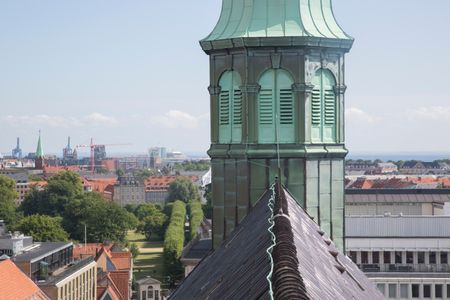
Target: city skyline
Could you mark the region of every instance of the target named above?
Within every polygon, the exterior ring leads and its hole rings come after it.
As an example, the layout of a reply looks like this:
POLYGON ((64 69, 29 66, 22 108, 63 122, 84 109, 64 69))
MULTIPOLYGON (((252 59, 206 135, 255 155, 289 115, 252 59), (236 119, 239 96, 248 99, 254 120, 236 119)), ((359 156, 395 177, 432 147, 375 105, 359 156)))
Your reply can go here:
MULTIPOLYGON (((220 12, 221 1, 179 3, 174 1, 159 3, 136 1, 131 5, 115 1, 110 6, 98 1, 73 4, 42 1, 37 4, 31 1, 1 3, 0 33, 4 37, 0 43, 3 53, 0 62, 6 71, 0 75, 0 96, 3 106, 0 116, 1 137, 0 153, 8 155, 15 144, 16 137, 21 137, 23 152, 32 152, 36 147, 38 130, 42 129, 45 153, 61 153, 68 135, 72 136, 74 144, 87 144, 92 136, 99 143, 132 143, 130 147, 119 152, 143 153, 152 145, 162 145, 187 152, 205 152, 209 145, 209 130, 208 59, 199 46, 197 41, 206 36, 214 25, 220 12), (165 20, 172 16, 171 23, 165 20)), ((450 124, 450 97, 442 88, 446 82, 446 71, 450 66, 450 62, 443 59, 450 49, 450 42, 436 37, 445 36, 446 28, 436 26, 436 20, 450 18, 450 3, 436 0, 426 5, 421 1, 409 1, 407 5, 385 1, 359 1, 334 2, 334 7, 339 23, 357 40, 347 62, 347 81, 349 88, 346 95, 347 145, 351 153, 448 152, 450 141, 441 138, 450 124), (381 21, 376 18, 381 14, 386 17, 381 21)))

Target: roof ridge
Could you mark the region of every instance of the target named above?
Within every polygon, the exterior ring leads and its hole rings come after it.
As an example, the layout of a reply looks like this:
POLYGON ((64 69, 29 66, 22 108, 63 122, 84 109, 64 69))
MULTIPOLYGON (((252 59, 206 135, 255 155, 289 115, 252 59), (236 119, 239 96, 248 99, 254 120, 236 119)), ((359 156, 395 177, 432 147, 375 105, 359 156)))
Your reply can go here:
POLYGON ((294 235, 289 216, 288 206, 286 196, 278 178, 275 183, 275 202, 273 216, 274 225, 273 229, 276 239, 276 244, 272 251, 273 263, 273 269, 272 282, 274 299, 311 299, 308 295, 303 279, 299 271, 299 264, 296 247, 294 243, 294 235))

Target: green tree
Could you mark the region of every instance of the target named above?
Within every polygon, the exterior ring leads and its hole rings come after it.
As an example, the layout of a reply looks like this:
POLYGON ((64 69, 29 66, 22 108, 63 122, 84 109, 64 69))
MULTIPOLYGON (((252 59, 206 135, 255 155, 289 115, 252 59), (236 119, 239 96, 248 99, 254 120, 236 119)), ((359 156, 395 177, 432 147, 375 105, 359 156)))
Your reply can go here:
POLYGON ((149 177, 154 175, 156 173, 152 170, 146 169, 142 169, 134 172, 134 176, 139 179, 141 180, 145 180, 149 178, 149 177))
POLYGON ((195 238, 196 237, 198 233, 198 229, 200 226, 204 218, 204 215, 201 203, 201 202, 196 200, 194 201, 189 202, 189 211, 190 231, 190 238, 191 240, 195 238))
POLYGON ((140 250, 136 243, 131 243, 129 249, 133 257, 133 261, 135 262, 137 258, 140 254, 140 250))
POLYGON ((62 218, 60 217, 52 217, 44 215, 31 215, 23 218, 15 228, 15 229, 27 235, 32 236, 34 241, 46 242, 67 241, 68 239, 68 233, 62 228, 61 224, 62 218))
POLYGON ((188 178, 184 177, 180 177, 175 180, 169 184, 168 194, 167 201, 172 202, 176 200, 180 200, 186 203, 192 200, 199 200, 200 198, 199 190, 195 184, 188 178))
POLYGON ((13 227, 18 221, 21 215, 17 211, 17 206, 16 208, 15 200, 17 199, 18 195, 15 189, 16 184, 14 180, 13 180, 8 177, 0 175, 0 219, 5 221, 8 226, 13 227))
POLYGON ((185 234, 184 233, 184 229, 186 214, 186 206, 184 202, 180 201, 174 201, 171 213, 170 222, 165 234, 164 245, 164 263, 165 271, 166 275, 170 276, 172 285, 176 281, 182 278, 183 274, 183 269, 180 259, 184 245, 185 234))
POLYGON ((144 218, 142 221, 141 230, 145 235, 147 240, 149 240, 156 235, 160 238, 163 239, 166 228, 167 220, 167 216, 163 213, 159 211, 158 211, 153 214, 144 218))
POLYGON ((40 191, 36 188, 32 188, 23 201, 20 208, 24 213, 26 215, 41 214, 53 216, 63 216, 67 205, 76 200, 82 198, 83 194, 83 188, 80 176, 74 172, 70 171, 62 171, 49 179, 48 183, 42 191, 40 191))
POLYGON ((84 236, 85 224, 87 231, 87 238, 88 242, 102 242, 106 241, 125 242, 127 231, 136 228, 138 222, 135 216, 124 209, 115 203, 107 202, 97 193, 87 193, 82 199, 72 202, 67 208, 63 223, 64 227, 70 232, 72 238, 78 240, 84 240, 84 236))

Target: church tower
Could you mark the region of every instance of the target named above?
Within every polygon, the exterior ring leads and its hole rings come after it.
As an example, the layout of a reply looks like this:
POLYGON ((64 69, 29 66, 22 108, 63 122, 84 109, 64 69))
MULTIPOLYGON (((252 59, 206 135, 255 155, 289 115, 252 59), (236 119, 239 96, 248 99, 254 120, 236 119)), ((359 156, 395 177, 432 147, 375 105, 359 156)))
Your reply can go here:
POLYGON ((222 11, 218 22, 211 34, 200 42, 202 48, 210 57, 211 145, 209 152, 212 163, 213 223, 213 243, 216 248, 246 215, 266 189, 270 188, 280 168, 282 183, 315 220, 333 239, 339 247, 343 248, 344 226, 344 159, 347 153, 344 143, 344 95, 346 88, 344 81, 344 56, 352 47, 353 39, 342 30, 335 19, 330 0, 223 0, 222 11))
POLYGON ((45 161, 43 149, 41 139, 41 133, 39 130, 39 137, 36 151, 35 164, 35 169, 39 170, 43 170, 44 169, 45 161))

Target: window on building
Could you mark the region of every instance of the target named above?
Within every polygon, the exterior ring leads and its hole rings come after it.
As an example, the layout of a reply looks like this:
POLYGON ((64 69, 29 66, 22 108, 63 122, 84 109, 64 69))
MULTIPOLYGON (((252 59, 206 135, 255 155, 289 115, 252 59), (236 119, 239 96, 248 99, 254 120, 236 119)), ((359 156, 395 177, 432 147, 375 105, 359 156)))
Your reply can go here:
POLYGON ((412 284, 411 288, 412 292, 412 298, 419 298, 419 293, 420 285, 418 284, 412 284))
POLYGON ((363 251, 361 253, 361 263, 364 264, 368 264, 368 253, 369 252, 363 251))
POLYGON ((152 286, 148 286, 148 298, 146 299, 154 299, 153 287, 152 286))
POLYGON ((241 84, 241 79, 239 75, 236 71, 226 71, 219 80, 220 92, 218 99, 218 110, 219 132, 219 143, 240 143, 242 140, 242 93, 240 88, 241 84))
POLYGON ((418 264, 424 264, 425 262, 425 253, 423 252, 418 252, 418 264))
POLYGON ((311 103, 311 121, 312 130, 311 135, 313 142, 336 142, 337 115, 337 110, 336 95, 334 89, 336 82, 334 75, 329 70, 319 69, 315 75, 312 82, 314 86, 311 103))
MULTIPOLYGON (((435 298, 442 298, 443 296, 443 285, 441 284, 436 284, 435 287, 435 298)), ((450 296, 449 294, 448 296, 450 296)))
POLYGON ((143 300, 147 299, 147 293, 144 289, 144 291, 142 291, 141 295, 141 299, 143 300))
POLYGON ((357 263, 357 252, 355 251, 350 251, 349 256, 354 263, 357 263))
POLYGON ((440 263, 443 264, 448 264, 448 252, 440 252, 440 263))
POLYGON ((413 264, 414 260, 413 259, 413 252, 406 252, 406 263, 409 264, 413 264))
POLYGON ((430 252, 429 255, 429 264, 436 264, 436 252, 430 252))
POLYGON ((402 252, 396 251, 395 254, 395 264, 402 264, 402 252))
POLYGON ((424 285, 423 288, 423 294, 424 298, 430 298, 431 296, 431 285, 424 285))
POLYGON ((376 251, 374 252, 372 252, 372 263, 375 264, 379 264, 379 259, 380 253, 376 251))
POLYGON ((403 299, 409 299, 409 288, 408 284, 400 284, 400 298, 403 299))
POLYGON ((450 284, 447 284, 446 287, 447 293, 447 297, 449 297, 450 295, 450 284))
POLYGON ((397 285, 395 284, 389 284, 388 291, 389 289, 389 298, 394 299, 398 298, 397 297, 397 285))
POLYGON ((385 295, 385 284, 377 284, 377 287, 380 292, 384 295, 385 295))
POLYGON ((279 69, 271 69, 263 73, 259 81, 260 89, 258 100, 258 141, 261 143, 295 143, 295 105, 294 96, 292 88, 294 81, 287 71, 279 69))
POLYGON ((391 253, 389 252, 385 252, 383 253, 384 259, 384 263, 386 264, 390 264, 391 262, 391 253))

